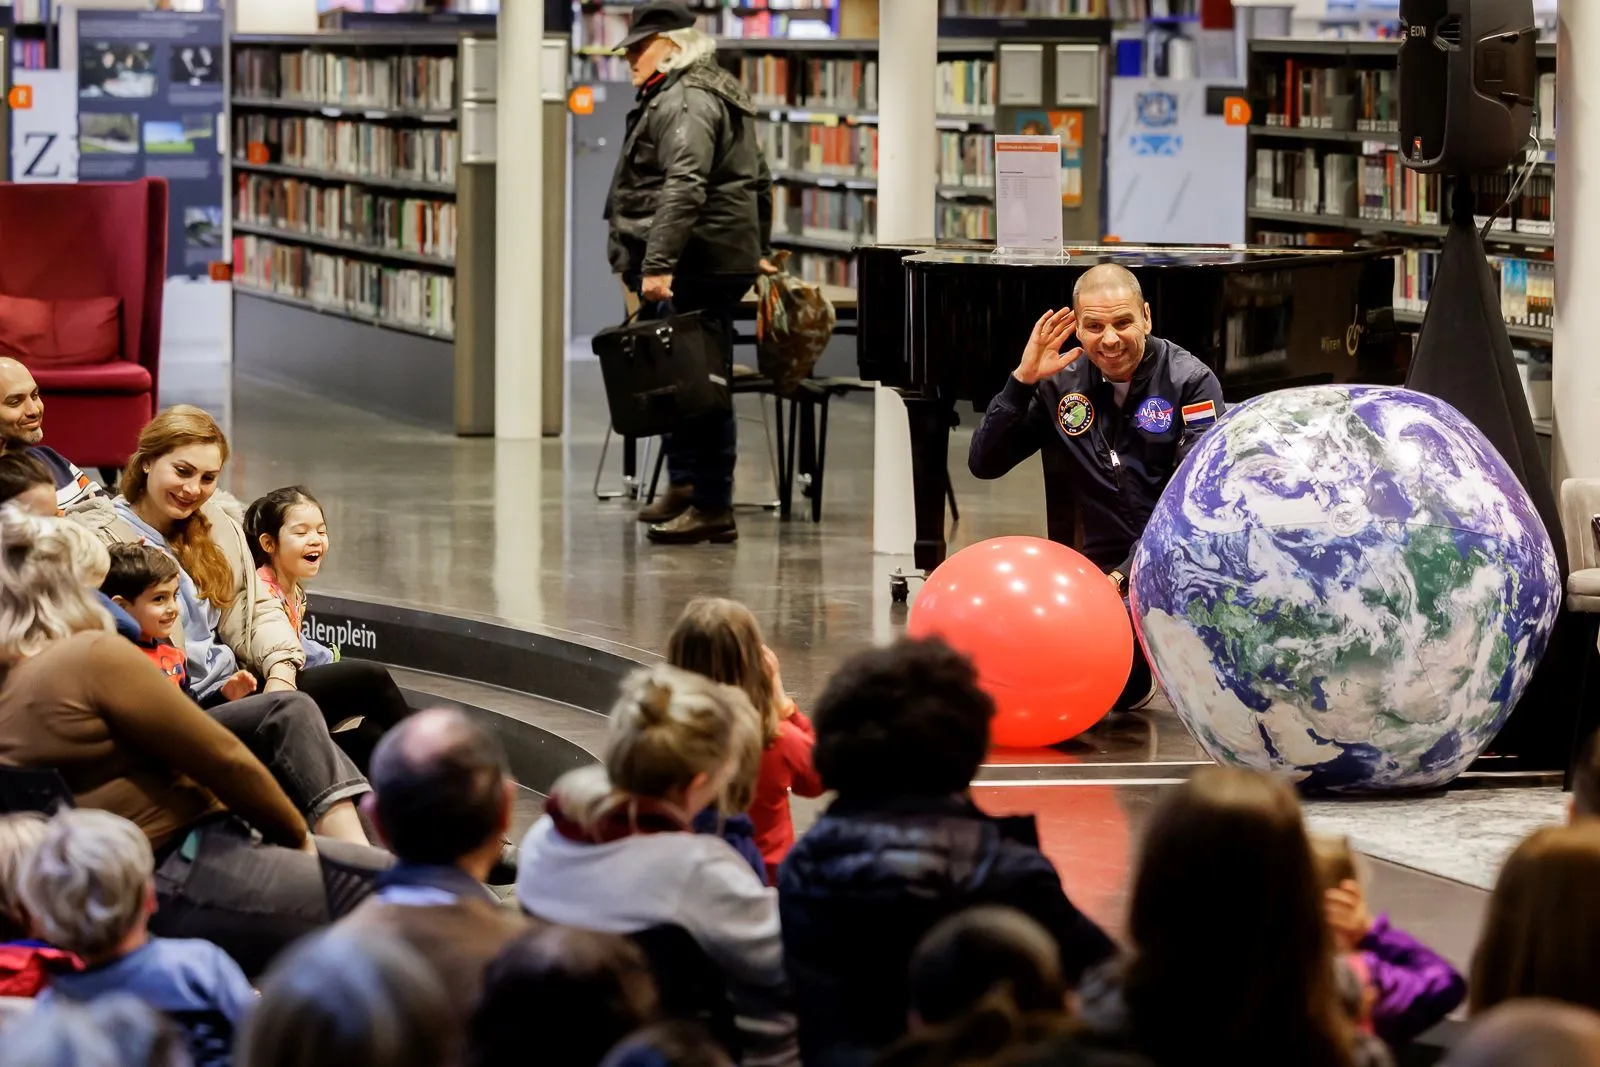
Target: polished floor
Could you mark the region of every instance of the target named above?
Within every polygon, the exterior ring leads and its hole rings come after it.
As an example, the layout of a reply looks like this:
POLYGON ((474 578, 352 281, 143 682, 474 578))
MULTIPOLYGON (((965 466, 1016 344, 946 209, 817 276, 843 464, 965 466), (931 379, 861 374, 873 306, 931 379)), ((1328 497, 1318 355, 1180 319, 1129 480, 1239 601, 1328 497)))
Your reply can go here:
MULTIPOLYGON (((657 654, 682 604, 695 595, 726 595, 748 603, 782 660, 785 681, 802 705, 814 700, 832 669, 866 642, 890 638, 904 626, 905 608, 890 603, 888 575, 911 561, 871 554, 871 398, 850 396, 834 403, 824 518, 819 524, 752 509, 740 511, 740 542, 727 546, 663 547, 648 544, 627 500, 597 501, 591 491, 606 421, 597 365, 584 359, 570 362, 565 435, 541 442, 500 442, 431 433, 261 382, 238 380, 201 358, 168 371, 162 402, 198 402, 226 420, 234 448, 227 486, 244 500, 280 485, 303 483, 324 502, 334 543, 319 589, 571 635, 647 660, 657 654)), ((1206 760, 1167 707, 1158 706, 1146 712, 1115 716, 1059 749, 996 754, 975 784, 974 795, 990 811, 1038 813, 1044 842, 1073 897, 1109 929, 1122 931, 1128 881, 1142 826, 1161 793, 1206 760)), ((1530 827, 1560 818, 1560 799, 1552 790, 1492 789, 1407 802, 1308 804, 1312 827, 1347 834, 1372 861, 1372 901, 1464 967, 1476 939, 1488 885, 1505 854, 1530 827)), ((1031 464, 996 482, 975 482, 958 460, 951 469, 964 520, 950 535, 952 548, 1004 533, 1044 533, 1041 477, 1031 464)), ((757 501, 774 496, 756 401, 744 397, 737 499, 757 501)), ((434 690, 441 699, 473 700, 470 688, 440 681, 434 690)), ((951 453, 962 453, 975 418, 967 412, 951 453)), ((796 802, 800 827, 815 817, 816 802, 796 802)), ((620 476, 615 447, 604 480, 614 484, 620 476)), ((515 694, 478 695, 515 706, 515 694)), ((531 819, 537 805, 531 797, 519 815, 531 819)), ((555 713, 529 706, 529 717, 555 713)))

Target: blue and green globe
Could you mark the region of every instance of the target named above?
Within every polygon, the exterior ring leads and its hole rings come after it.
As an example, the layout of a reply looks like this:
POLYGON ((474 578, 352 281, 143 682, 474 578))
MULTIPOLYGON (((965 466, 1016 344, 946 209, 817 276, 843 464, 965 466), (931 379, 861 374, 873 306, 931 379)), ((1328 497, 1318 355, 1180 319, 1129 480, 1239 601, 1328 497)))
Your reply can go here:
POLYGON ((1135 560, 1131 598, 1137 632, 1169 700, 1198 742, 1217 762, 1274 771, 1317 791, 1374 792, 1439 787, 1457 776, 1494 738, 1540 661, 1560 606, 1562 587, 1553 547, 1533 503, 1491 443, 1458 411, 1434 397, 1398 388, 1330 385, 1284 390, 1243 403, 1217 422, 1179 467, 1149 520, 1135 560))

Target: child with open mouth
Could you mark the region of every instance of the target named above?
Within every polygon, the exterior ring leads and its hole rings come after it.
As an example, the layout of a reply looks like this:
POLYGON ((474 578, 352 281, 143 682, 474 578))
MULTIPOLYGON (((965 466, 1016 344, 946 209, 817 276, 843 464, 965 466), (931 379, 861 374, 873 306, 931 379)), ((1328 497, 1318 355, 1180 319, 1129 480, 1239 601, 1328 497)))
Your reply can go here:
POLYGON ((304 487, 293 486, 274 490, 252 503, 246 514, 245 527, 260 578, 282 604, 294 629, 299 633, 308 668, 332 663, 338 660, 338 652, 308 637, 301 627, 307 599, 302 583, 316 577, 329 547, 329 538, 324 514, 320 505, 304 487))

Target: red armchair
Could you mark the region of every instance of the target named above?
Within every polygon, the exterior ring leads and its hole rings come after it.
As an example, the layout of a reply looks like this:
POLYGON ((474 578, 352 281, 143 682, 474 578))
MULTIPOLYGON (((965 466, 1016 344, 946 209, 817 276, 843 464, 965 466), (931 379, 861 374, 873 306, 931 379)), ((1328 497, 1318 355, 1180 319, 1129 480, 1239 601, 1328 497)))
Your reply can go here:
POLYGON ((139 431, 153 415, 157 392, 168 235, 168 188, 164 179, 145 179, 129 182, 58 185, 0 183, 0 354, 19 358, 33 372, 45 404, 45 443, 83 468, 120 468, 135 448, 139 431))

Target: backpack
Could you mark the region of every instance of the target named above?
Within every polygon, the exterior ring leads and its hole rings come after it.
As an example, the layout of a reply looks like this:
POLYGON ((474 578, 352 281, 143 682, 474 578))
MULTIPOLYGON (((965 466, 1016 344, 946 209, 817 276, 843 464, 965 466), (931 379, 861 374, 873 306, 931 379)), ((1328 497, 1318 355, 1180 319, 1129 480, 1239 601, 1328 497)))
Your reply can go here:
POLYGON ((778 251, 771 259, 779 268, 778 274, 761 274, 757 281, 757 337, 758 367, 761 373, 773 381, 780 395, 792 394, 808 376, 832 335, 836 320, 836 311, 819 286, 795 278, 783 269, 790 252, 778 251))

